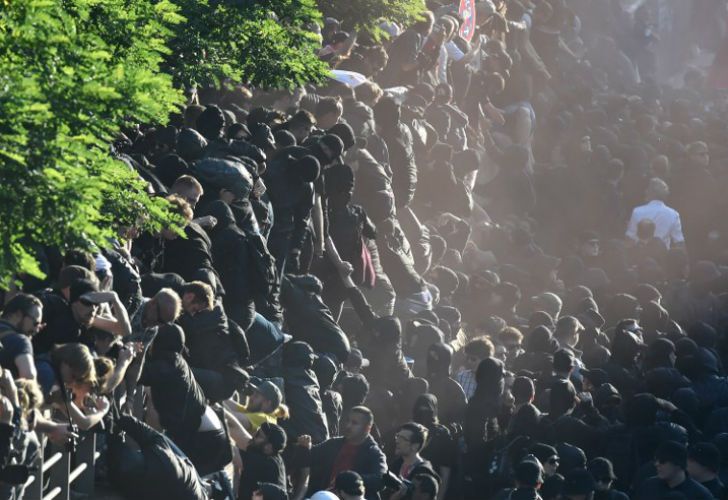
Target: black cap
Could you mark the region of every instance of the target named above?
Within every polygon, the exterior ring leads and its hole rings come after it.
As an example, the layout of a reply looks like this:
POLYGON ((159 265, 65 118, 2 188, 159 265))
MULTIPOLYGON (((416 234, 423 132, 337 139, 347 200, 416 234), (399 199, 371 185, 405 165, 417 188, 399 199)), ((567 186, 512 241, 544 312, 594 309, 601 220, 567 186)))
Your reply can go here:
POLYGON ((552 446, 542 443, 536 443, 530 448, 529 453, 533 454, 542 464, 545 464, 551 457, 558 456, 557 450, 552 446))
POLYGON ((285 448, 287 440, 287 436, 283 428, 276 424, 265 422, 259 428, 265 435, 268 441, 272 446, 274 453, 278 453, 285 448))
POLYGON ((321 144, 326 146, 329 150, 331 152, 329 158, 332 161, 341 156, 344 151, 344 144, 342 140, 339 136, 331 134, 327 134, 322 136, 320 140, 321 144))
POLYGON ((533 455, 529 455, 522 460, 515 468, 515 479, 521 486, 536 487, 538 484, 543 482, 543 470, 541 464, 533 455))
POLYGON ((591 474, 585 469, 574 469, 566 475, 563 490, 563 495, 587 495, 595 491, 595 481, 591 474))
POLYGON ((259 482, 257 490, 261 492, 264 500, 288 500, 288 496, 287 492, 278 486, 271 483, 259 482))
POLYGON ((554 353, 553 358, 553 367, 555 371, 560 372, 564 372, 569 371, 574 368, 574 359, 572 354, 568 350, 560 349, 554 353))
POLYGON ((347 495, 358 496, 362 496, 365 492, 365 488, 362 477, 358 473, 349 470, 341 472, 336 476, 334 489, 347 495))
POLYGON ((599 388, 604 384, 609 382, 609 376, 604 370, 600 369, 588 369, 584 368, 579 370, 579 372, 582 376, 584 378, 588 379, 595 388, 599 388))
POLYGON ((655 459, 659 462, 671 463, 686 469, 687 455, 686 447, 679 443, 674 441, 668 441, 659 445, 655 453, 655 459))
POLYGON ((89 296, 87 294, 99 291, 97 285, 92 281, 83 279, 79 279, 71 284, 69 292, 69 304, 80 300, 94 304, 98 304, 101 302, 89 296))
POLYGON ((340 138, 344 146, 344 150, 347 150, 354 146, 355 142, 355 135, 353 130, 351 126, 346 123, 338 123, 328 130, 327 133, 334 135, 340 138))
POLYGON ((602 480, 606 479, 613 480, 617 479, 615 475, 613 470, 613 466, 611 461, 605 458, 601 457, 597 457, 591 461, 588 465, 588 470, 596 480, 602 480))
POLYGON ((721 462, 721 454, 718 448, 714 444, 706 442, 700 442, 690 447, 688 451, 688 459, 698 463, 700 465, 716 473, 719 471, 721 462))

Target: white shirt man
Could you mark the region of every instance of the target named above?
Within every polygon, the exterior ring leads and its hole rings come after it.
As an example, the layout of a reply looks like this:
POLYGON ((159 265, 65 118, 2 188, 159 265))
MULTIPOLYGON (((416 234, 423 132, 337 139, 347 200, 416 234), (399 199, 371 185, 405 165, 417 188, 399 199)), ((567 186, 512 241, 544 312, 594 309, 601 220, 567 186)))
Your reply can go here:
POLYGON ((639 222, 645 219, 651 220, 654 224, 655 228, 654 236, 662 240, 668 249, 678 245, 684 244, 685 239, 682 230, 680 215, 676 210, 667 206, 663 201, 670 192, 665 182, 658 178, 652 178, 648 186, 647 195, 648 203, 634 208, 626 234, 628 238, 634 241, 638 240, 637 230, 639 222))

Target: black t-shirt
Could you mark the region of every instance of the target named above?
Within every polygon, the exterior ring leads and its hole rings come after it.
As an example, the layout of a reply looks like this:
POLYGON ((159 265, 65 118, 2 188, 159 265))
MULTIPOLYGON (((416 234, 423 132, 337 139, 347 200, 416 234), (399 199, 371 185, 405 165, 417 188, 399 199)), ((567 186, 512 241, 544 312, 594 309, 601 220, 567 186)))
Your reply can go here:
POLYGON ((29 337, 14 330, 10 324, 0 320, 0 345, 2 345, 2 349, 0 349, 0 366, 11 371, 14 377, 18 376, 15 360, 18 356, 29 354, 32 358, 33 354, 33 347, 29 337))
POLYGON ((674 491, 682 493, 688 498, 692 500, 713 500, 713 495, 706 488, 690 478, 686 478, 682 483, 673 488, 669 487, 666 482, 656 477, 652 477, 646 481, 638 488, 634 498, 636 500, 661 500, 669 493, 674 491))
POLYGON ((243 470, 240 478, 238 500, 248 500, 252 497, 253 492, 257 490, 257 485, 260 481, 274 484, 286 490, 286 474, 284 462, 279 455, 269 456, 256 449, 249 449, 245 451, 239 450, 243 464, 243 470))
POLYGON ((718 477, 712 479, 712 480, 700 483, 703 486, 711 492, 716 499, 723 499, 726 492, 723 484, 718 477))
POLYGON ((43 319, 46 325, 32 340, 34 350, 36 354, 42 354, 50 351, 54 344, 59 344, 77 342, 81 341, 84 330, 76 321, 73 315, 70 304, 59 294, 51 290, 47 290, 38 295, 43 305, 43 319))

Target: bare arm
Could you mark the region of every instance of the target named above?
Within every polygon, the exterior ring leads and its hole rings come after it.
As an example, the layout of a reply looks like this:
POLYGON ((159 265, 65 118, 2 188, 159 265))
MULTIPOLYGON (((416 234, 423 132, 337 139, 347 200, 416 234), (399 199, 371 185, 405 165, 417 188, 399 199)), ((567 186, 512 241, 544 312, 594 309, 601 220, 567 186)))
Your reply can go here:
POLYGON ((245 451, 253 437, 250 434, 228 410, 224 410, 225 418, 231 438, 238 448, 245 451))
POLYGON ((23 354, 16 357, 14 361, 18 372, 18 378, 23 379, 36 379, 37 375, 37 372, 33 357, 29 354, 23 354))
POLYGON ((116 292, 97 292, 97 295, 110 302, 112 311, 112 316, 96 316, 90 325, 114 334, 114 335, 123 337, 131 334, 131 326, 127 311, 121 302, 116 292))

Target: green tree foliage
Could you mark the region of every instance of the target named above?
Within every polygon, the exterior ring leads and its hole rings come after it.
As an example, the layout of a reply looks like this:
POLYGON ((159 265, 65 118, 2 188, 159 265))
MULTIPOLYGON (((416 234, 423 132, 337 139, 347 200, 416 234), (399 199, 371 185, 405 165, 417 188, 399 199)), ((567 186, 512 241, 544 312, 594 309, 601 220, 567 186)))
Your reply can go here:
POLYGON ((119 224, 143 218, 150 227, 157 227, 168 218, 165 201, 150 198, 133 170, 109 154, 110 141, 126 121, 146 121, 161 122, 182 103, 182 93, 174 89, 171 77, 159 71, 174 24, 181 21, 175 6, 168 1, 118 0, 14 0, 0 11, 0 195, 0 283, 6 285, 15 274, 42 275, 31 249, 36 245, 103 245, 114 233, 119 224))
POLYGON ((341 21, 344 29, 366 33, 377 39, 381 38, 382 32, 379 26, 382 20, 390 20, 402 24, 407 25, 416 20, 425 9, 424 0, 318 0, 318 5, 324 16, 336 18, 341 21))
POLYGON ((305 83, 321 81, 327 71, 327 66, 316 57, 318 41, 306 26, 321 20, 314 0, 231 0, 221 2, 217 0, 174 0, 180 7, 180 11, 187 21, 176 26, 176 35, 171 44, 172 53, 167 60, 168 69, 174 76, 177 82, 188 87, 209 85, 218 86, 223 82, 229 80, 266 88, 288 88, 305 83))

